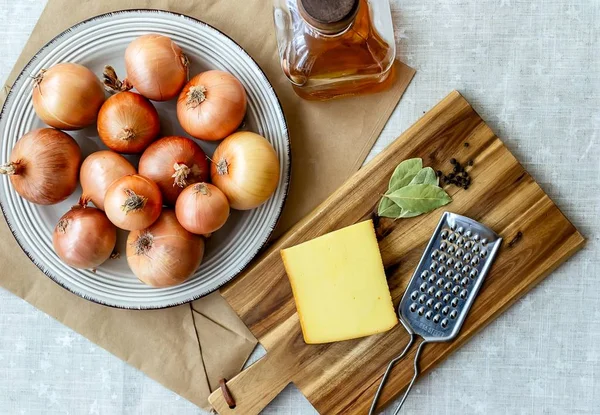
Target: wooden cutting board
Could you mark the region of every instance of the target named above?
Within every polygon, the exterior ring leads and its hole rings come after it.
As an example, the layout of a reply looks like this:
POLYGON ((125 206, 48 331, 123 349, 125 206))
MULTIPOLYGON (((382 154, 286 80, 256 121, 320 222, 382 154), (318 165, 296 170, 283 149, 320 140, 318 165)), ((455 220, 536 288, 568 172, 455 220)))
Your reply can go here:
MULTIPOLYGON (((371 217, 395 167, 404 159, 422 157, 424 165, 447 172, 452 167, 448 160, 455 158, 461 162, 474 161, 470 171, 473 183, 468 190, 446 187, 453 200, 445 209, 468 216, 490 227, 504 238, 504 243, 466 320, 459 335, 453 342, 425 345, 420 361, 421 373, 427 372, 498 316, 585 244, 583 237, 461 95, 457 92, 452 92, 317 208, 277 241, 245 272, 222 290, 222 294, 266 349, 266 356, 226 383, 236 401, 236 407, 230 410, 220 390, 215 392, 208 399, 220 414, 257 415, 288 383, 293 382, 321 414, 366 414, 387 363, 403 349, 409 338, 401 324, 386 333, 360 339, 321 345, 307 345, 303 340, 291 289, 278 251, 371 217)), ((426 215, 411 219, 375 221, 382 255, 392 296, 397 305, 431 235, 443 212, 444 207, 426 215)), ((379 401, 380 408, 393 401, 409 383, 413 373, 414 348, 405 360, 397 364, 387 382, 379 401)))

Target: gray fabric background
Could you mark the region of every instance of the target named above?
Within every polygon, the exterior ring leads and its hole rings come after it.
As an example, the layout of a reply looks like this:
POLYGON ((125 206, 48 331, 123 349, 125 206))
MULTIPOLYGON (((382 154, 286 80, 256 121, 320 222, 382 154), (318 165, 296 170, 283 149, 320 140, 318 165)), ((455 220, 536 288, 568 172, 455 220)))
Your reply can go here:
MULTIPOLYGON (((441 1, 391 0, 399 57, 419 71, 371 153, 371 157, 382 149, 452 89, 459 89, 588 239, 588 246, 432 373, 419 381, 406 404, 406 414, 600 414, 600 181, 600 2, 596 0, 482 0, 445 0, 441 1)), ((201 414, 199 409, 19 299, 0 289, 0 414, 201 414)), ((45 0, 0 0, 0 82, 5 80, 45 5, 45 0)), ((314 414, 313 408, 292 385, 264 412, 268 414, 297 415, 314 414)))

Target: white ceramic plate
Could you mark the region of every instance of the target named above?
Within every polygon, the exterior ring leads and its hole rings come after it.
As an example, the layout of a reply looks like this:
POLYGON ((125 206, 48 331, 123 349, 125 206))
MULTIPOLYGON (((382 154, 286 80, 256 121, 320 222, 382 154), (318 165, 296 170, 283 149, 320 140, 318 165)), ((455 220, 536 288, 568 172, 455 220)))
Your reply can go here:
MULTIPOLYGON (((12 232, 24 251, 43 272, 63 287, 91 301, 122 308, 143 309, 161 308, 185 303, 212 292, 242 271, 266 243, 278 220, 287 195, 290 173, 290 149, 286 123, 278 98, 263 72, 248 54, 232 40, 211 26, 189 17, 157 10, 133 10, 102 15, 85 21, 65 31, 41 49, 25 68, 15 83, 0 114, 0 162, 6 162, 16 141, 27 132, 45 126, 37 117, 31 103, 32 75, 59 62, 75 62, 85 65, 100 77, 105 64, 113 65, 119 75, 124 76, 124 52, 128 44, 138 36, 148 33, 158 33, 171 37, 184 51, 191 60, 191 76, 206 69, 218 69, 230 72, 242 82, 248 95, 248 108, 244 128, 265 136, 275 148, 281 164, 279 185, 274 195, 263 205, 251 211, 233 213, 225 226, 208 241, 204 261, 193 277, 179 286, 159 289, 149 287, 138 281, 129 269, 124 255, 119 259, 108 261, 94 272, 71 268, 60 261, 52 248, 52 231, 59 218, 76 203, 81 193, 80 188, 67 200, 55 206, 38 206, 28 202, 17 195, 6 176, 0 179, 0 204, 12 232)), ((175 104, 171 102, 154 103, 160 115, 162 135, 186 135, 177 122, 175 104)), ((92 127, 70 133, 80 145, 84 156, 105 147, 97 137, 96 127, 92 127)), ((217 144, 197 141, 208 154, 212 154, 217 144)), ((124 254, 126 231, 119 234, 118 249, 124 254)), ((138 157, 127 157, 136 163, 138 157)))

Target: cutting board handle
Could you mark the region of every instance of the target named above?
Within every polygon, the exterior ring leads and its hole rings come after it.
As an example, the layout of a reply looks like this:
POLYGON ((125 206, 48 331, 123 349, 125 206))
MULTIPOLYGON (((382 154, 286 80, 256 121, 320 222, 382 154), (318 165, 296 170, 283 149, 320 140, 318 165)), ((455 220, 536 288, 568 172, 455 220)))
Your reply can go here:
POLYGON ((285 353, 284 347, 277 347, 269 351, 266 355, 226 383, 227 387, 236 403, 235 407, 230 408, 221 389, 218 389, 211 394, 208 399, 213 408, 221 415, 258 415, 291 381, 291 376, 295 369, 293 364, 281 365, 285 360, 280 358, 285 353))

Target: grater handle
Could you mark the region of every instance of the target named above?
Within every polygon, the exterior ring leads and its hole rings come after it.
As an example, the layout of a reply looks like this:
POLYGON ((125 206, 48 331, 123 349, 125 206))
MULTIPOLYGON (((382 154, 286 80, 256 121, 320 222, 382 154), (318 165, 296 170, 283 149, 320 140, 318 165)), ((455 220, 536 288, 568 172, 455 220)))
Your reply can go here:
POLYGON ((419 358, 423 347, 427 342, 427 340, 423 340, 419 345, 414 359, 414 373, 413 377, 404 394, 399 404, 392 415, 397 415, 405 401, 412 387, 418 376, 419 372, 419 358))
POLYGON ((373 399, 369 412, 369 415, 375 414, 376 405, 379 397, 385 384, 390 372, 394 365, 404 357, 411 347, 415 339, 415 334, 413 333, 411 328, 407 326, 401 318, 400 321, 409 334, 410 338, 402 353, 391 360, 388 365, 373 399))

